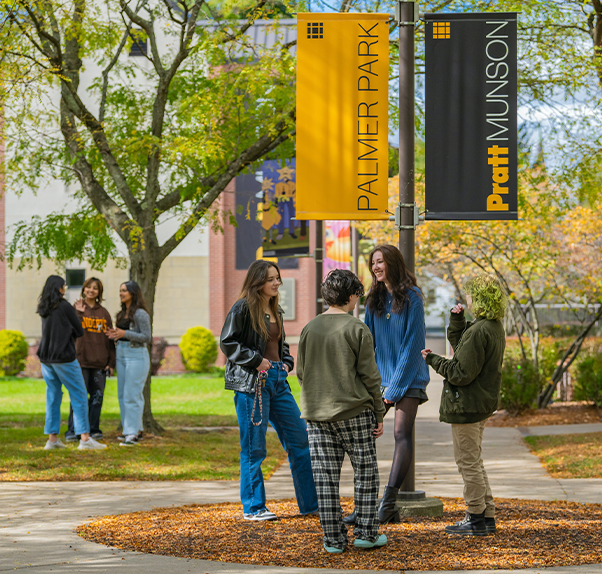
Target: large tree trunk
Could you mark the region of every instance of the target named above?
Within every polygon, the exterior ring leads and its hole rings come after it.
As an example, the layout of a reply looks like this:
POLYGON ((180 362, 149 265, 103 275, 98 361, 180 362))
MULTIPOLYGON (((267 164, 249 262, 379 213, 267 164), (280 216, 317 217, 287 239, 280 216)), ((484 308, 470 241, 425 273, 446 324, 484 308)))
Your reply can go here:
MULTIPOLYGON (((131 272, 131 279, 139 284, 143 293, 151 319, 151 326, 153 325, 154 315, 154 305, 156 289, 160 268, 162 262, 159 255, 159 251, 154 238, 144 241, 144 248, 133 251, 130 251, 131 272)), ((149 370, 143 393, 145 401, 143 415, 143 423, 144 431, 153 434, 160 434, 165 430, 153 416, 151 404, 151 371, 149 370)), ((152 357, 152 340, 148 347, 150 357, 152 357)))

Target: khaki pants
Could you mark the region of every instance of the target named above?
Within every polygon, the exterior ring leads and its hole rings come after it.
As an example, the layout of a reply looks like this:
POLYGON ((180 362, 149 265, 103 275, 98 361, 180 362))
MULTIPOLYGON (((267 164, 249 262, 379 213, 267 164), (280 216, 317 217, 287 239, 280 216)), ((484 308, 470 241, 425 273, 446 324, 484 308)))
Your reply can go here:
POLYGON ((467 424, 452 424, 452 433, 455 461, 464 482, 464 498, 470 514, 480 514, 484 512, 486 517, 494 517, 495 507, 492 493, 484 467, 482 459, 482 439, 486 420, 475 423, 467 424))

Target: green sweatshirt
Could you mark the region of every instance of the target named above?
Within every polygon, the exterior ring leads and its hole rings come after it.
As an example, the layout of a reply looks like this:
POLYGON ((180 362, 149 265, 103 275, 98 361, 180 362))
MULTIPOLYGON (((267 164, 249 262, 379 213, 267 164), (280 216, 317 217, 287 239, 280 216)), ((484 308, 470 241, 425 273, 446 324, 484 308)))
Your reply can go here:
POLYGON ((313 421, 336 421, 354 418, 367 408, 375 412, 377 422, 383 422, 384 408, 380 388, 382 380, 375 361, 373 340, 369 329, 363 322, 348 314, 321 314, 306 325, 301 334, 297 359, 297 374, 301 389, 301 415, 303 419, 313 421))

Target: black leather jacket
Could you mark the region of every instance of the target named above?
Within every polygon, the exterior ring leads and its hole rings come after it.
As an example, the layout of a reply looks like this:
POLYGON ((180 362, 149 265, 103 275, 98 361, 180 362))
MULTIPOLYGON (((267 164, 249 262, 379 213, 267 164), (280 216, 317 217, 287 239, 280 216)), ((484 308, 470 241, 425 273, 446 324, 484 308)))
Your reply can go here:
MULTIPOLYGON (((255 392, 255 385, 258 378, 257 368, 263 360, 267 343, 253 328, 249 309, 245 299, 236 302, 227 315, 220 337, 220 347, 227 358, 225 373, 225 389, 250 393, 255 392)), ((282 361, 292 370, 294 365, 294 360, 289 351, 289 346, 286 342, 283 327, 279 345, 279 355, 282 361)), ((269 316, 266 314, 266 326, 269 331, 269 316)), ((283 317, 283 310, 279 309, 281 325, 283 317)))

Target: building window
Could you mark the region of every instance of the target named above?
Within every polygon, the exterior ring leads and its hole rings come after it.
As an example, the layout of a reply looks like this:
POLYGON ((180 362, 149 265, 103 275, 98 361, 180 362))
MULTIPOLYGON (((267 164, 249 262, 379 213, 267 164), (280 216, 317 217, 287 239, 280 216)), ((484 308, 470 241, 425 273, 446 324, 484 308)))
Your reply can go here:
POLYGON ((145 33, 141 30, 131 30, 130 36, 132 40, 132 44, 130 49, 129 56, 133 57, 140 56, 147 56, 147 37, 145 33))
POLYGON ((85 269, 66 269, 66 282, 69 289, 77 288, 81 289, 85 281, 86 275, 85 269))

